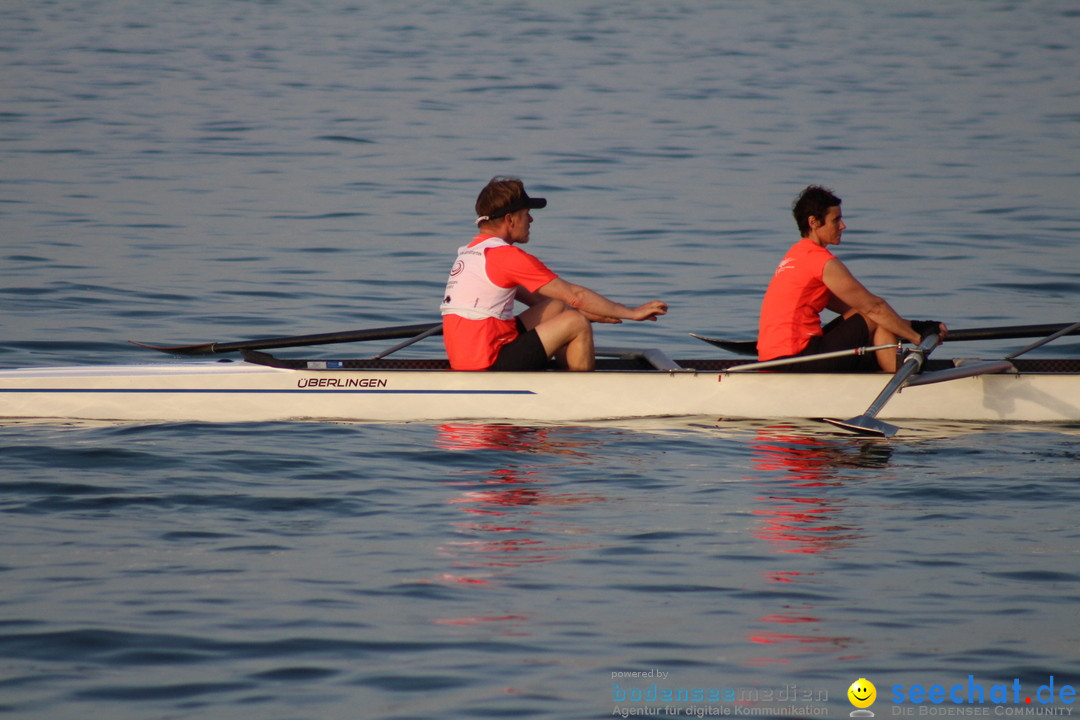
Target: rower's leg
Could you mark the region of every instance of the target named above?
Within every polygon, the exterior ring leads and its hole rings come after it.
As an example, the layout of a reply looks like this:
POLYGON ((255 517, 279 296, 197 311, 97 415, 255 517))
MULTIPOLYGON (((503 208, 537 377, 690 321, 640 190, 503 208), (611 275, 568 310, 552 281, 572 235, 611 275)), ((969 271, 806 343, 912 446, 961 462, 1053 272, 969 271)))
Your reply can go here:
POLYGON ((557 356, 560 366, 572 371, 590 371, 595 369, 595 353, 591 323, 579 312, 573 309, 567 309, 535 328, 547 351, 557 356))
MULTIPOLYGON (((870 344, 874 345, 897 344, 898 339, 896 335, 890 331, 885 329, 863 314, 863 319, 867 327, 870 344)), ((897 369, 897 354, 895 348, 875 351, 875 358, 880 369, 885 372, 895 373, 897 369)), ((846 318, 856 314, 855 310, 850 310, 843 316, 846 318)))
POLYGON ((520 316, 526 328, 535 328, 539 337, 549 355, 555 355, 561 367, 574 371, 592 371, 595 367, 595 354, 592 329, 591 324, 583 314, 559 301, 549 299, 526 310, 520 316))
POLYGON ((893 346, 887 349, 875 351, 875 356, 879 366, 884 372, 895 373, 897 369, 897 352, 895 346, 897 344, 898 338, 894 333, 879 326, 875 326, 872 331, 873 345, 882 345, 889 344, 893 346))

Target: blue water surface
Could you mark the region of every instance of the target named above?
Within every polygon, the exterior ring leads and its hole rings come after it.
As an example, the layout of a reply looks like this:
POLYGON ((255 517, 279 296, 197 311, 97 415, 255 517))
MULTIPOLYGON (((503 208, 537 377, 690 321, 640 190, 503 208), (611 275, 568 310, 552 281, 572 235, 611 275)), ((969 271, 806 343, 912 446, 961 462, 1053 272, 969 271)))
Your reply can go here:
MULTIPOLYGON (((1066 1, 961 3, 627 2, 171 2, 149 5, 80 0, 0 6, 0 366, 173 362, 127 343, 226 340, 433 321, 454 249, 471 237, 475 193, 494 174, 517 174, 550 205, 535 214, 531 250, 562 275, 629 304, 661 297, 672 309, 660 322, 598 327, 599 344, 664 348, 672 357, 710 355, 688 332, 751 338, 765 281, 796 232, 788 206, 803 185, 822 182, 841 195, 848 229, 837 252, 859 278, 907 317, 940 319, 955 327, 1077 321, 1080 158, 1080 11, 1066 1)), ((876 716, 917 712, 912 687, 1021 686, 1017 702, 985 702, 994 710, 1069 710, 1059 691, 1078 684, 1077 426, 915 424, 891 442, 848 437, 813 423, 735 423, 693 418, 579 426, 483 424, 113 424, 13 421, 0 425, 0 714, 30 718, 587 718, 649 713, 692 717, 750 712, 773 717, 848 716, 847 688, 860 677, 877 685, 876 716), (680 689, 716 689, 718 700, 660 700, 680 689)), ((1018 345, 1000 340, 954 350, 992 357, 1018 345)), ((1076 354, 1078 343, 1060 340, 1034 355, 1076 354)), ((410 355, 441 356, 437 339, 408 349, 410 355)))

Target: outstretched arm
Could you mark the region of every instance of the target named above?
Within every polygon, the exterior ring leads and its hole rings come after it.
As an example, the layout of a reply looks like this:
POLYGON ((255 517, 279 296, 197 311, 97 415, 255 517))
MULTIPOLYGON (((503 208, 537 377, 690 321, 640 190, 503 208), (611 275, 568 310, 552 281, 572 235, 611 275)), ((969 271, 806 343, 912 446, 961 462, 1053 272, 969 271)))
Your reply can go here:
POLYGON ((668 305, 656 299, 633 308, 610 300, 588 288, 568 282, 560 278, 555 278, 531 295, 538 295, 562 301, 568 306, 578 310, 595 322, 618 322, 624 319, 639 321, 654 320, 659 316, 667 313, 668 305))
MULTIPOLYGON (((530 307, 536 306, 539 303, 550 300, 539 292, 530 292, 523 287, 519 286, 516 293, 516 300, 530 307)), ((584 311, 579 311, 591 322, 598 323, 619 324, 623 321, 617 318, 599 315, 584 311)))

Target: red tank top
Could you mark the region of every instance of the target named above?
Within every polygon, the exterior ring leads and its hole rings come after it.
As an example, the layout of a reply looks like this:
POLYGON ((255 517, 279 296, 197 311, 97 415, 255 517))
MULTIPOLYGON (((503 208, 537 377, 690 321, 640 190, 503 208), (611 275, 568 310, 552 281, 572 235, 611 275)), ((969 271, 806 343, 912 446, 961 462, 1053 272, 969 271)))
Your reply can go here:
POLYGON ((453 370, 486 370, 494 363, 502 346, 518 336, 512 309, 516 287, 521 286, 532 293, 558 277, 538 259, 522 250, 499 239, 482 233, 476 236, 470 244, 461 248, 448 282, 441 309, 443 314, 444 344, 453 370))
POLYGON ((808 238, 804 238, 791 247, 777 268, 765 294, 761 309, 757 344, 759 360, 768 360, 797 354, 805 348, 812 337, 823 335, 820 315, 832 297, 822 278, 825 264, 836 257, 827 248, 819 246, 808 238))

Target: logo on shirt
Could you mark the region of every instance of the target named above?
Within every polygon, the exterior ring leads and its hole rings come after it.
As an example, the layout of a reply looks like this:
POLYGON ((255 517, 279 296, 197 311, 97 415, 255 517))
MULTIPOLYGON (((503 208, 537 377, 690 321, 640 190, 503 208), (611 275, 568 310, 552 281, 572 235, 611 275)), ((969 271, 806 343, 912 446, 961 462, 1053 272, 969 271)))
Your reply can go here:
POLYGON ((459 259, 454 264, 450 273, 450 276, 453 277, 461 273, 464 269, 464 265, 463 261, 459 259))
POLYGON ((788 258, 784 258, 778 266, 775 272, 777 274, 783 271, 788 270, 793 268, 795 264, 794 260, 788 258))

